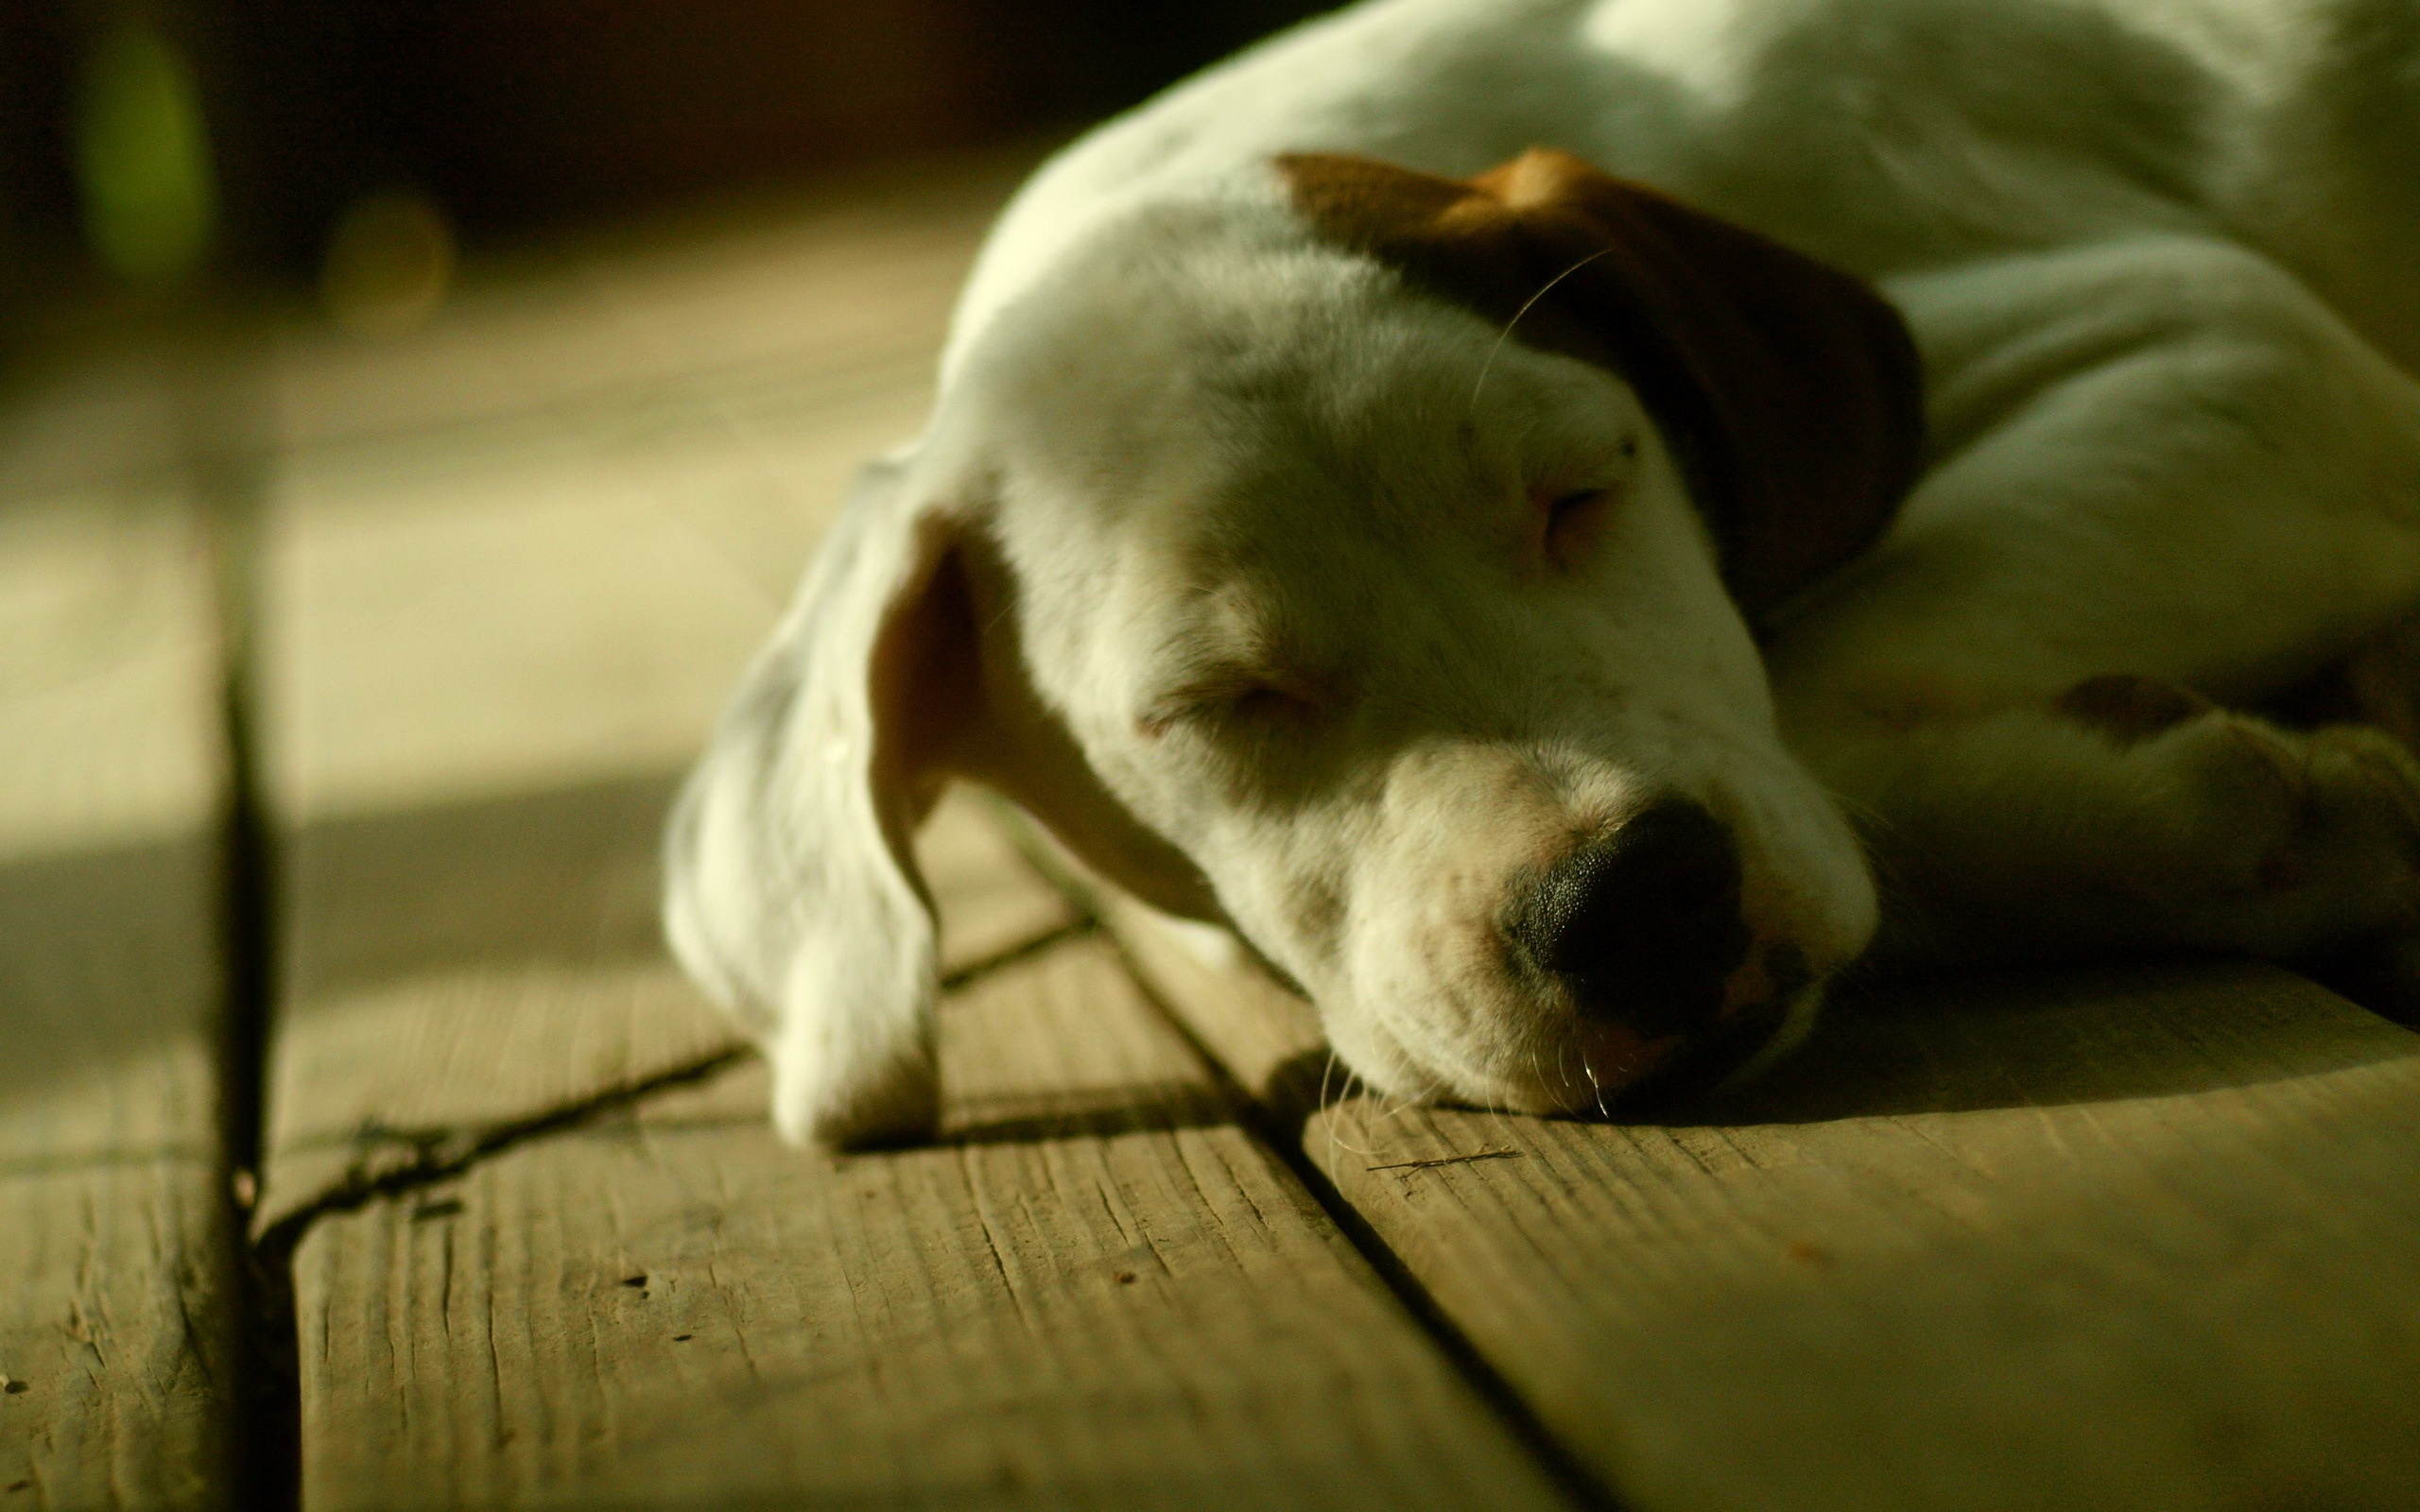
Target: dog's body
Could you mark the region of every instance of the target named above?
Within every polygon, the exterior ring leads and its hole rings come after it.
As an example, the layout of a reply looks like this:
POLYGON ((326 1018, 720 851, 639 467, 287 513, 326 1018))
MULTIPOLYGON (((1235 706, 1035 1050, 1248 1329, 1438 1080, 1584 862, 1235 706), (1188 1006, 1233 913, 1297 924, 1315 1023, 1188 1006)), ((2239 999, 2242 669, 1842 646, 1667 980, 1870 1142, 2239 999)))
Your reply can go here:
POLYGON ((672 837, 671 936, 690 968, 766 1039, 785 1129, 847 1139, 916 1132, 931 1117, 931 925, 904 842, 941 778, 963 774, 1003 788, 1095 865, 1165 910, 1233 927, 1319 1001, 1339 1053, 1384 1090, 1564 1110, 1689 1067, 1715 1074, 1803 1033, 1824 980, 1880 937, 1902 954, 1998 958, 2185 948, 2294 958, 2412 929, 2420 784, 2402 747, 2363 728, 2295 732, 2235 713, 2309 679, 2420 608, 2420 14, 2402 0, 1380 0, 1281 38, 1090 136, 1046 167, 1002 218, 960 305, 927 436, 872 473, 684 799, 672 837), (1552 153, 1551 147, 1772 238, 1767 243, 1552 153))

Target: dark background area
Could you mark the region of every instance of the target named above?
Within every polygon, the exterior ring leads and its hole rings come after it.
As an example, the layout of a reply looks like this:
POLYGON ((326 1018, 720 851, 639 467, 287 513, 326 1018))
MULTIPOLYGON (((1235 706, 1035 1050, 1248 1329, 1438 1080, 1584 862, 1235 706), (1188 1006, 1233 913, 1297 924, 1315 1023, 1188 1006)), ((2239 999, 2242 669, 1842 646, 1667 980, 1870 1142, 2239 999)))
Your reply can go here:
POLYGON ((95 276, 82 232, 76 131, 79 79, 97 39, 115 26, 143 26, 166 38, 189 64, 209 132, 218 207, 205 271, 221 279, 307 282, 344 207, 368 192, 403 185, 437 203, 467 245, 649 210, 694 197, 796 182, 857 164, 1071 128, 1125 106, 1245 43, 1322 8, 1312 0, 7 0, 0 4, 0 275, 16 303, 95 276))

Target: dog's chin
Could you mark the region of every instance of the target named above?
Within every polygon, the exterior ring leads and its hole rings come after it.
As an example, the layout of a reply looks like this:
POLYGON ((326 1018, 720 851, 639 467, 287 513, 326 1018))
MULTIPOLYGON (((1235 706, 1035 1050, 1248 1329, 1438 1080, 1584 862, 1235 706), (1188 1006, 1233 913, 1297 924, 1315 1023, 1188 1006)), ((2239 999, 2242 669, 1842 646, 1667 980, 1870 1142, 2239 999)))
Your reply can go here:
POLYGON ((1503 1060, 1494 1071, 1434 1078, 1458 1089, 1430 1098, 1530 1115, 1646 1121, 1691 1117, 1703 1104, 1750 1085, 1790 1056, 1813 1031, 1824 994, 1821 982, 1803 982, 1728 1009, 1713 1026, 1697 1034, 1651 1036, 1618 1023, 1566 1020, 1503 1060))

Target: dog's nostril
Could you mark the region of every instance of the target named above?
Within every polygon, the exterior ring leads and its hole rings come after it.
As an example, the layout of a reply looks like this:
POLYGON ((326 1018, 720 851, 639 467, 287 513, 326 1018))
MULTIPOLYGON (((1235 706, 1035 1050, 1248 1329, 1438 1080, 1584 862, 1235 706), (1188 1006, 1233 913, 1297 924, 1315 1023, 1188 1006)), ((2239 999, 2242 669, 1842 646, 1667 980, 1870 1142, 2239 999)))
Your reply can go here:
POLYGON ((1745 956, 1751 938, 1740 911, 1740 865, 1730 835, 1709 812, 1696 802, 1667 799, 1637 814, 1607 840, 1582 848, 1556 867, 1521 908, 1511 933, 1538 966, 1564 980, 1584 1011, 1619 1019, 1650 1034, 1685 1033, 1710 1023, 1720 1008, 1724 982, 1745 956))

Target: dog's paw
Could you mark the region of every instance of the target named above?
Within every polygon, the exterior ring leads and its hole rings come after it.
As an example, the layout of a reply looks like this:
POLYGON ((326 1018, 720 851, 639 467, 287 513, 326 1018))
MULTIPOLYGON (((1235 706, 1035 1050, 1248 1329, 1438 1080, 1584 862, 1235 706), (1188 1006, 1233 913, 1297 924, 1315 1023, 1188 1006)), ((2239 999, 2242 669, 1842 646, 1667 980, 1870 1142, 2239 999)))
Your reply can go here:
POLYGON ((809 950, 791 963, 789 988, 779 1004, 777 1026, 761 1042, 773 1072, 772 1114, 777 1130, 793 1144, 843 1148, 890 1146, 929 1139, 938 1127, 941 1107, 937 1004, 929 959, 889 960, 882 954, 809 950))
POLYGON ((2085 785, 2082 817, 2106 826, 2105 879, 2149 913, 2148 929, 2174 944, 2290 959, 2411 929, 2420 912, 2420 764, 2393 737, 2368 727, 2341 725, 2300 733, 2217 707, 2190 693, 2141 678, 2098 678, 2071 688, 2055 705, 2058 714, 2099 738, 2108 762, 2085 785))
POLYGON ((933 1136, 941 1115, 939 1072, 929 1053, 893 1046, 835 1043, 826 1036, 786 1033, 767 1046, 773 1072, 772 1115, 777 1130, 790 1144, 845 1149, 883 1147, 921 1142, 933 1136))

